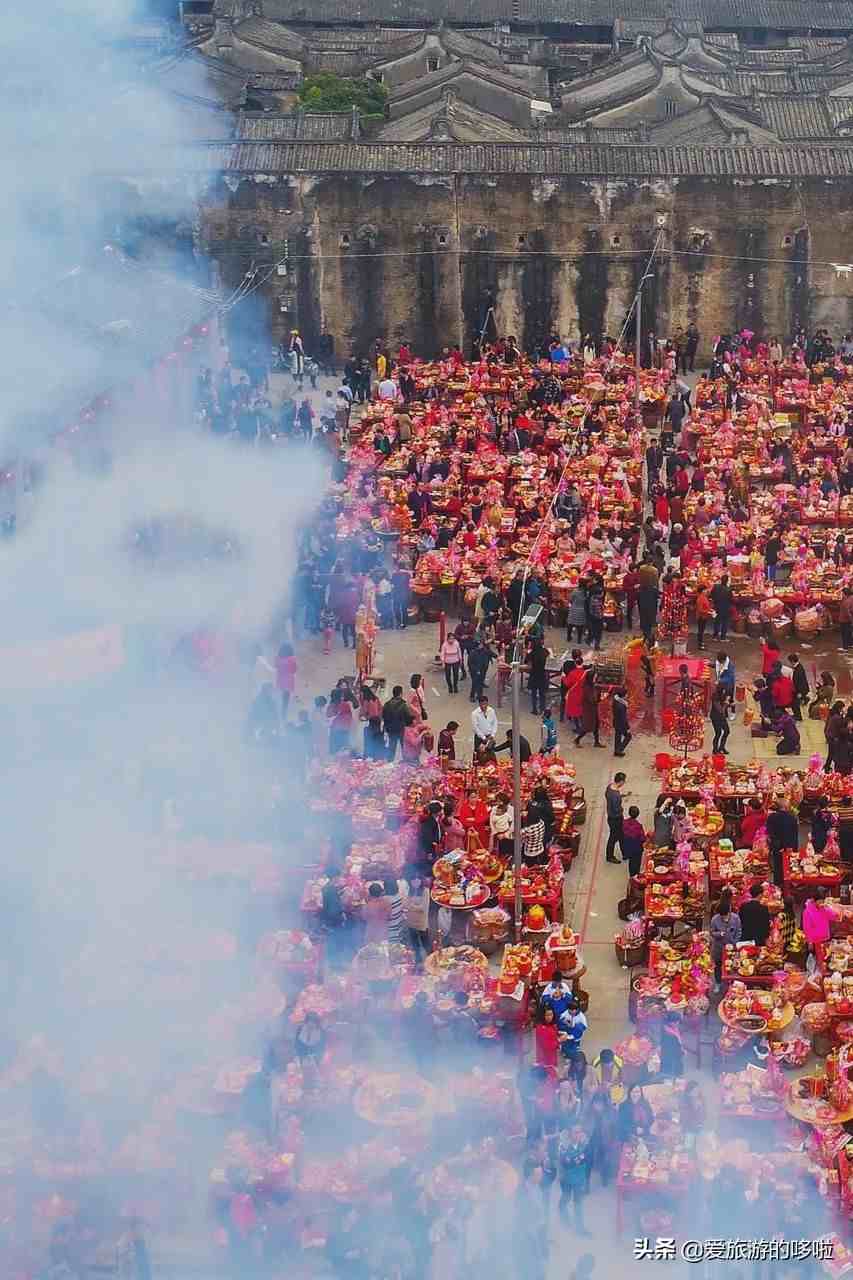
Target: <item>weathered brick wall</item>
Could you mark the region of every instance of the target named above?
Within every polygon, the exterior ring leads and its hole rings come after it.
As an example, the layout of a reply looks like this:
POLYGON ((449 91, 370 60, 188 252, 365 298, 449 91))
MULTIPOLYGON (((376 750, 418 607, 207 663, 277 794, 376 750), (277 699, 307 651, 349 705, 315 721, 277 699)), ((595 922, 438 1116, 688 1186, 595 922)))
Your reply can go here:
POLYGON ((310 341, 323 323, 335 335, 338 352, 363 351, 380 334, 393 344, 405 338, 424 354, 461 340, 467 346, 493 300, 499 332, 514 332, 527 346, 555 330, 569 338, 587 332, 618 332, 652 244, 661 231, 663 250, 644 298, 644 324, 662 335, 695 320, 706 344, 715 334, 743 326, 787 340, 798 324, 853 330, 853 273, 843 269, 853 257, 853 213, 849 180, 732 180, 689 178, 623 181, 460 174, 440 177, 343 175, 259 180, 243 178, 214 186, 203 203, 201 240, 219 262, 223 284, 235 288, 247 263, 274 263, 287 245, 290 274, 272 273, 264 287, 277 337, 295 323, 310 341))

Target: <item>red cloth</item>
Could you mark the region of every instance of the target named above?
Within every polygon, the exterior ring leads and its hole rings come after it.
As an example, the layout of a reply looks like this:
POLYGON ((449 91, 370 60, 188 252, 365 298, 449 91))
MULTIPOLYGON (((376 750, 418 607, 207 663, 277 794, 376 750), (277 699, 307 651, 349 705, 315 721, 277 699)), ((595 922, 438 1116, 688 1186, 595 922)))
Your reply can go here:
POLYGON ((656 520, 665 525, 669 524, 669 503, 666 495, 662 494, 655 499, 654 506, 654 514, 656 520))

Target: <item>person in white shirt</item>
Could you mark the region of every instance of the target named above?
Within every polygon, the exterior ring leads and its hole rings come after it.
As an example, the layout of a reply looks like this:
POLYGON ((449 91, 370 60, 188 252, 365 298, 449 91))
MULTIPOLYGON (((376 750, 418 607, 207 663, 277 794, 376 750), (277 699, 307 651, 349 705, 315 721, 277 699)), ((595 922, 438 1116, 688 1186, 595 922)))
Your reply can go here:
POLYGON ((385 377, 378 385, 378 395, 380 400, 396 400, 399 395, 399 389, 397 384, 392 377, 385 377))
POLYGON ((471 714, 472 727, 474 738, 474 748, 475 752, 483 745, 494 746, 498 730, 498 724, 496 712, 489 704, 488 698, 484 695, 480 697, 478 705, 471 714))
POLYGON ((504 793, 499 793, 489 815, 490 841, 490 849, 502 856, 510 855, 513 851, 514 815, 513 807, 509 802, 509 797, 504 793))

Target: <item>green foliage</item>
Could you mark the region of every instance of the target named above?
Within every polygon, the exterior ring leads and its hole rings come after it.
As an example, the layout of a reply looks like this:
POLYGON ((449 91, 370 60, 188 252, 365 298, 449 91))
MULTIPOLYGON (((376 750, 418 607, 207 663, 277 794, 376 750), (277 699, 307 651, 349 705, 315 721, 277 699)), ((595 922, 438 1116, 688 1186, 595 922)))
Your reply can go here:
POLYGON ((340 77, 332 73, 319 73, 305 78, 299 92, 300 103, 307 112, 323 112, 346 111, 355 105, 363 116, 383 115, 387 96, 387 89, 373 78, 352 79, 340 77))

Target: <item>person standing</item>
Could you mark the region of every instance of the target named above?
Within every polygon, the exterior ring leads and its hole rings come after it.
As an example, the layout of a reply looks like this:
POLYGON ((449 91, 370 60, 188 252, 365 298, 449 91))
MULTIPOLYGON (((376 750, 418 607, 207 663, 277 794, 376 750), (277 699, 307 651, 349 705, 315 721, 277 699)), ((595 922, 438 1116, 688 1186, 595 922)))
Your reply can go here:
POLYGON ((793 688, 792 714, 796 721, 802 721, 802 703, 808 700, 810 693, 810 687, 805 667, 797 654, 789 654, 788 659, 791 669, 791 677, 793 688))
POLYGON ((797 817, 779 801, 772 801, 766 823, 766 827, 774 882, 781 890, 783 886, 783 851, 799 849, 799 827, 797 817))
POLYGON ((572 641, 572 633, 576 630, 578 643, 582 642, 587 625, 586 598, 586 592, 583 582, 579 582, 577 586, 572 590, 567 611, 567 625, 566 640, 569 645, 572 641))
POLYGON ((402 739, 405 728, 414 722, 414 716, 409 706, 403 697, 403 686, 395 685, 392 690, 392 697, 384 704, 382 712, 383 725, 388 738, 388 758, 393 761, 395 757, 398 746, 402 746, 402 739))
POLYGON ((560 1136, 558 1146, 559 1176, 561 1193, 559 1203, 560 1212, 565 1218, 569 1202, 573 1200, 575 1229, 579 1235, 587 1238, 590 1234, 585 1225, 583 1213, 583 1200, 585 1196, 588 1179, 589 1156, 587 1135, 582 1125, 576 1125, 570 1130, 564 1130, 560 1136))
POLYGON ((782 547, 781 539, 777 531, 773 530, 770 537, 765 544, 764 553, 765 574, 768 582, 775 583, 777 575, 779 557, 782 547))
POLYGON ((840 650, 849 650, 853 645, 853 589, 845 587, 842 592, 842 596, 839 613, 841 636, 840 650))
POLYGON ((443 664, 448 693, 455 695, 458 691, 459 675, 462 658, 462 653, 460 645, 454 634, 449 632, 446 636, 440 650, 440 659, 443 664))
POLYGON ((612 782, 608 784, 605 790, 605 804, 609 833, 606 848, 606 861, 610 863, 617 863, 621 860, 614 856, 615 849, 618 843, 620 850, 620 855, 624 856, 622 844, 624 817, 623 806, 623 798, 630 793, 624 790, 626 775, 622 772, 617 772, 612 782))
POLYGON ((491 648, 483 642, 482 638, 476 637, 468 654, 468 668, 471 684, 469 699, 472 703, 479 700, 482 696, 489 667, 495 655, 491 648))
POLYGON ((633 629, 633 616, 634 610, 637 606, 637 595, 640 585, 640 580, 636 564, 632 564, 623 577, 623 589, 625 597, 625 616, 626 626, 629 631, 633 629))
POLYGON ((719 582, 715 584, 710 593, 716 616, 714 620, 713 639, 726 640, 729 626, 733 601, 733 593, 729 584, 729 575, 723 575, 719 582))
POLYGON ((695 360, 700 340, 699 332, 695 324, 691 323, 688 327, 686 334, 685 347, 686 367, 684 371, 694 372, 695 360))
POLYGON ((423 694, 423 678, 418 672, 410 676, 410 690, 407 701, 415 722, 428 720, 428 715, 423 694))
POLYGON ((286 721, 290 701, 295 689, 295 681, 297 665, 297 661, 291 645, 284 642, 280 647, 276 659, 276 683, 281 699, 281 708, 282 722, 286 721))
POLYGON ((824 733, 827 746, 827 754, 824 766, 824 771, 829 772, 837 767, 842 741, 847 732, 844 713, 844 703, 839 700, 832 704, 825 723, 824 733))
POLYGON ((603 581, 597 574, 590 581, 587 591, 586 604, 589 634, 589 639, 596 651, 600 650, 604 626, 604 592, 603 581))
POLYGON ((714 965, 715 991, 719 991, 722 980, 722 964, 726 945, 736 945, 741 939, 741 924, 739 916, 732 909, 730 891, 724 890, 720 898, 717 909, 710 922, 711 956, 714 965))
MULTIPOLYGON (((356 644, 355 631, 355 624, 357 611, 360 603, 360 592, 356 581, 349 576, 337 593, 336 613, 341 629, 344 647, 350 647, 350 641, 354 649, 356 644)), ((330 600, 331 598, 331 584, 330 586, 330 600)))
POLYGON ((392 592, 392 612, 394 622, 399 629, 405 629, 407 625, 407 618, 411 595, 411 572, 403 565, 398 563, 395 567, 391 576, 392 592))
POLYGON ((728 714, 729 696, 726 688, 719 682, 715 685, 712 695, 710 710, 710 718, 714 733, 712 748, 712 753, 728 754, 726 745, 730 732, 730 727, 728 714))
MULTIPOLYGON (((648 646, 652 645, 658 610, 659 592, 656 585, 652 585, 650 581, 644 580, 637 591, 637 603, 640 625, 645 642, 648 646)), ((640 574, 642 580, 643 576, 641 569, 640 574)))
POLYGON ((540 753, 547 756, 556 750, 558 743, 558 734, 556 724, 553 717, 553 712, 551 706, 545 706, 543 713, 540 735, 540 753))
POLYGON ((769 909, 761 900, 763 892, 763 886, 759 883, 754 883, 750 889, 750 897, 740 908, 739 913, 741 924, 741 941, 752 943, 759 946, 764 946, 770 936, 771 922, 769 909))
POLYGON ((563 704, 560 716, 568 720, 577 735, 582 732, 583 694, 583 686, 586 674, 581 662, 570 661, 564 664, 564 673, 561 683, 563 694, 563 704))
POLYGON ((627 688, 621 687, 615 690, 612 699, 612 713, 614 732, 614 756, 623 757, 627 746, 632 737, 629 726, 628 711, 627 688))
POLYGON ((730 706, 734 706, 735 694, 735 668, 733 663, 724 651, 719 651, 714 666, 717 683, 723 687, 730 706))
POLYGON ((528 684, 531 697, 531 713, 535 716, 543 711, 547 695, 548 677, 547 669, 548 651, 540 639, 535 639, 532 646, 529 657, 529 673, 528 684))
POLYGON ((494 747, 497 738, 498 726, 497 716, 494 708, 489 705, 489 701, 487 695, 481 694, 478 700, 478 705, 471 714, 471 719, 475 754, 482 747, 487 746, 494 747))
POLYGON ((599 729, 600 725, 598 701, 599 697, 599 690, 595 682, 595 672, 593 668, 587 668, 585 672, 581 688, 581 728, 575 739, 575 745, 579 747, 587 733, 592 732, 594 739, 594 746, 598 748, 604 747, 599 738, 599 729))
POLYGON ((624 860, 628 862, 628 873, 631 878, 640 874, 642 858, 646 837, 646 833, 639 819, 640 809, 635 805, 631 805, 628 811, 628 816, 623 823, 621 847, 624 860))
POLYGON ((704 650, 704 639, 708 621, 714 618, 714 606, 707 588, 701 587, 697 593, 695 604, 697 624, 697 646, 699 650, 704 650))

